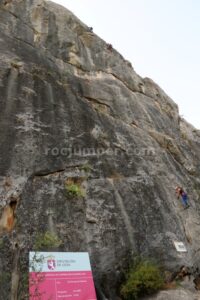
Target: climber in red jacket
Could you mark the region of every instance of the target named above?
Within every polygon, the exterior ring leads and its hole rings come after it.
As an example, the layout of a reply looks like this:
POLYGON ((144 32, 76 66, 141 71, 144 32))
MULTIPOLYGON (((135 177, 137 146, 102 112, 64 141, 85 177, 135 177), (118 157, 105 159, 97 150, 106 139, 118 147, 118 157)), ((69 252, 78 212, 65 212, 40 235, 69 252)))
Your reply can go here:
POLYGON ((185 209, 189 207, 188 201, 188 197, 186 192, 184 191, 182 187, 178 186, 177 186, 175 190, 176 190, 176 194, 178 199, 179 199, 181 195, 183 205, 185 209))

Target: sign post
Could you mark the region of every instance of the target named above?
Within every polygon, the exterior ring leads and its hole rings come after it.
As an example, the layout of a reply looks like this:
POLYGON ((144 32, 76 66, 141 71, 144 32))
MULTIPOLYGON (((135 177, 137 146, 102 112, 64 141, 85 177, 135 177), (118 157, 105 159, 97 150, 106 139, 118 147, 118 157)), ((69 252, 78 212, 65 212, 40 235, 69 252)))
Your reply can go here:
POLYGON ((183 253, 187 252, 187 250, 183 242, 174 241, 174 245, 176 249, 177 252, 182 252, 183 253))
POLYGON ((88 252, 76 253, 52 252, 30 252, 29 257, 29 290, 30 300, 78 300, 97 300, 95 290, 88 252))

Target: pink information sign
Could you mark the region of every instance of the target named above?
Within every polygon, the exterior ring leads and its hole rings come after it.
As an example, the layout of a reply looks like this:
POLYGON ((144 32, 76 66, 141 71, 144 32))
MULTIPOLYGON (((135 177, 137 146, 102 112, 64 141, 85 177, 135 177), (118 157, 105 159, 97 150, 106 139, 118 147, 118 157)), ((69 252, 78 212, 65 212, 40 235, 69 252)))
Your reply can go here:
POLYGON ((95 290, 89 257, 88 253, 75 253, 53 252, 54 253, 46 252, 30 252, 29 259, 30 264, 29 277, 29 300, 75 300, 97 300, 95 290))

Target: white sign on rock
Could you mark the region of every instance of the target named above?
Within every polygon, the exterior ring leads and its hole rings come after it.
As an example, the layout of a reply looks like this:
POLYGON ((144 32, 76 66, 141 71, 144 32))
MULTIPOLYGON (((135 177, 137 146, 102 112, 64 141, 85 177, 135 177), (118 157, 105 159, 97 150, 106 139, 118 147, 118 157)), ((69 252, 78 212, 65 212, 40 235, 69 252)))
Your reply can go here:
POLYGON ((177 252, 187 252, 187 250, 183 242, 180 242, 174 241, 175 249, 176 247, 177 252))

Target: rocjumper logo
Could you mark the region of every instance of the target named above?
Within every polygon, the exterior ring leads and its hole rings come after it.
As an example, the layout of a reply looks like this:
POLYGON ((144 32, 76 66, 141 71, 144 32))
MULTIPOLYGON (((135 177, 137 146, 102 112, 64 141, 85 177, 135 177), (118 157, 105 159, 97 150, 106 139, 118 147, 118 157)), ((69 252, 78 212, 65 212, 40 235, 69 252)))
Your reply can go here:
POLYGON ((48 259, 47 262, 48 269, 52 271, 55 270, 56 266, 56 262, 55 259, 48 259))

